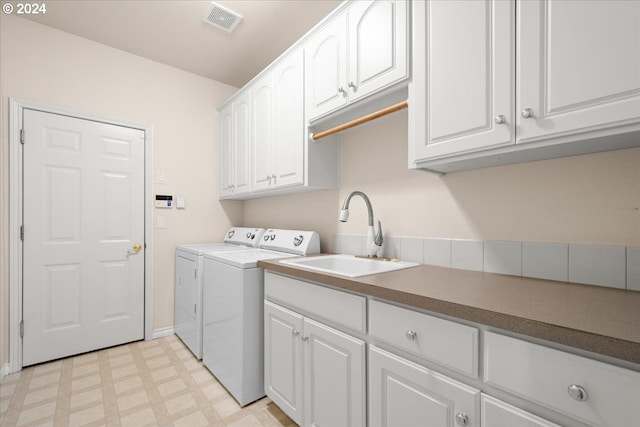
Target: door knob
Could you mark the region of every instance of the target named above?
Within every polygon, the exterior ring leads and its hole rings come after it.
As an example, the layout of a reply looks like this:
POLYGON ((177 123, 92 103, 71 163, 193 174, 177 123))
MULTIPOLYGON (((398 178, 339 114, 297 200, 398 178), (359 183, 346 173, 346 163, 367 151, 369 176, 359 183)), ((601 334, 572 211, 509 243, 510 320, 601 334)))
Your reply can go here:
POLYGON ((504 124, 505 122, 505 116, 503 115, 499 115, 494 118, 496 124, 504 124))
POLYGON ((132 249, 127 251, 127 255, 132 255, 136 254, 140 252, 142 248, 142 245, 138 243, 135 243, 132 249))

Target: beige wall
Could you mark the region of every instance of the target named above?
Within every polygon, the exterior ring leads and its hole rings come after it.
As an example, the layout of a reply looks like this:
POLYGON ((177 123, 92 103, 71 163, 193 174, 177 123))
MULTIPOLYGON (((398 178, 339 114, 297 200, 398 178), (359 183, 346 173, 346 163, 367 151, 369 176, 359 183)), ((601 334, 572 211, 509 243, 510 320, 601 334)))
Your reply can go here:
POLYGON ((167 181, 165 185, 154 184, 153 194, 181 194, 186 197, 187 207, 184 211, 163 210, 168 227, 163 230, 154 229, 154 330, 173 325, 174 248, 177 243, 219 240, 229 225, 242 225, 242 202, 217 202, 217 108, 237 89, 232 87, 114 49, 13 16, 2 14, 0 18, 1 83, 1 187, 0 312, 0 369, 8 359, 8 227, 9 143, 8 114, 9 96, 94 114, 153 125, 153 170, 166 172, 167 181))
POLYGON ((323 250, 329 250, 333 233, 366 234, 366 211, 364 203, 358 199, 352 200, 350 221, 345 224, 338 222, 338 213, 343 200, 350 191, 362 190, 371 198, 376 218, 381 220, 385 235, 546 242, 561 242, 640 246, 640 149, 631 149, 455 173, 439 176, 407 168, 407 113, 403 112, 341 134, 340 144, 341 190, 245 201, 244 217, 246 223, 317 229, 321 234, 323 250))

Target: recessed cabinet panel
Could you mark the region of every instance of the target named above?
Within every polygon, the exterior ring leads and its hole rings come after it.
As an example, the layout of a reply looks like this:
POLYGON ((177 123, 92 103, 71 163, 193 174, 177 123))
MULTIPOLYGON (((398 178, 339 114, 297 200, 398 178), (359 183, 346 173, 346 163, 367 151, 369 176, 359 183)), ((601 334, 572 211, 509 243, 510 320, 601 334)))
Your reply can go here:
POLYGON ((632 120, 637 121, 640 113, 640 1, 540 2, 521 1, 519 5, 518 24, 519 31, 520 73, 518 99, 518 110, 531 109, 531 117, 518 116, 518 143, 528 142, 581 129, 591 130, 610 127, 632 120))
POLYGON ((252 167, 253 177, 252 190, 257 191, 263 188, 268 188, 272 181, 270 156, 272 141, 272 88, 270 74, 266 74, 268 75, 255 83, 251 90, 251 111, 252 147, 252 167))
POLYGON ((346 33, 347 29, 346 14, 342 14, 317 33, 304 48, 305 55, 306 87, 306 108, 308 117, 316 117, 346 104, 347 100, 346 90, 347 42, 346 33))
POLYGON ((233 137, 234 135, 233 160, 235 184, 233 184, 233 190, 234 194, 238 194, 245 193, 250 191, 250 168, 251 128, 250 113, 251 109, 250 94, 249 90, 233 103, 233 137))
POLYGON ((490 396, 483 394, 481 397, 481 413, 482 421, 481 423, 483 427, 510 427, 514 426, 521 427, 559 427, 558 425, 503 402, 490 396))
POLYGON ((304 376, 305 390, 305 426, 365 426, 366 415, 365 410, 365 342, 323 325, 305 317, 303 329, 304 376))
POLYGON ((507 1, 484 0, 471 2, 439 1, 414 3, 414 80, 410 86, 411 125, 410 138, 413 142, 415 160, 434 159, 501 145, 508 145, 514 143, 513 97, 515 69, 513 48, 514 4, 507 1))
POLYGON ((407 77, 408 39, 407 25, 408 11, 408 2, 392 0, 380 0, 376 1, 357 1, 349 10, 349 56, 348 91, 350 100, 355 100, 372 93, 407 77))
POLYGON ((374 346, 369 345, 369 422, 371 427, 394 426, 415 426, 424 425, 450 427, 463 425, 469 427, 480 426, 480 391, 374 346))
POLYGON ((233 180, 231 175, 233 167, 232 166, 232 105, 230 104, 219 111, 219 157, 218 161, 219 169, 219 197, 223 198, 231 195, 232 185, 233 180))
POLYGON ((271 161, 273 166, 274 186, 280 187, 304 184, 304 150, 306 140, 304 118, 304 67, 303 52, 300 48, 276 66, 273 71, 273 131, 271 161))

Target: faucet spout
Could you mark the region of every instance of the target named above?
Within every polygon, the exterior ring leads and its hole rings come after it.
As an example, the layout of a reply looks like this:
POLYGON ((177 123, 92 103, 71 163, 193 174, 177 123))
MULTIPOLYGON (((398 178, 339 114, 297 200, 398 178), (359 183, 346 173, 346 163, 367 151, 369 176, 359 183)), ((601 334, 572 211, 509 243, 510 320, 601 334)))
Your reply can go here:
POLYGON ((368 213, 368 223, 367 246, 367 253, 369 257, 378 257, 382 252, 383 239, 381 225, 379 220, 377 234, 374 229, 374 218, 372 205, 367 195, 360 191, 353 191, 348 195, 343 204, 340 214, 339 220, 342 222, 347 222, 349 215, 349 205, 353 196, 359 196, 363 198, 367 207, 368 213))
POLYGON ((357 195, 363 198, 366 204, 368 212, 368 225, 373 227, 373 211, 371 203, 367 195, 360 191, 353 191, 348 195, 343 204, 340 219, 341 222, 347 222, 348 218, 349 210, 348 212, 350 202, 352 197, 357 195))

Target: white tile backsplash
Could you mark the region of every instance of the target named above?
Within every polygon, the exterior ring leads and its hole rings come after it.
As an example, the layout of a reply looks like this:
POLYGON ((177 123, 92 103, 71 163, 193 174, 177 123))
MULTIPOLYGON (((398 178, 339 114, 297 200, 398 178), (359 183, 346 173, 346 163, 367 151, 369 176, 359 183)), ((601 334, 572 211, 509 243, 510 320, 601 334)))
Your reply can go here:
POLYGON ((522 242, 500 241, 484 241, 484 271, 488 272, 521 276, 522 274, 522 242))
POLYGON ((424 241, 424 254, 423 263, 427 265, 431 265, 451 268, 451 240, 449 239, 426 238, 424 241))
POLYGON ((626 286, 626 247, 571 244, 569 247, 569 281, 576 283, 590 284, 624 289, 626 286))
POLYGON ((627 247, 627 289, 631 290, 640 291, 640 247, 627 247))
MULTIPOLYGON (((640 247, 632 247, 551 243, 467 240, 463 239, 423 238, 392 236, 384 236, 384 245, 383 256, 428 265, 513 275, 519 276, 603 286, 640 291, 640 247)), ((332 249, 335 253, 345 253, 355 255, 365 255, 366 235, 335 234, 332 249)))
POLYGON ((541 243, 523 242, 522 251, 522 275, 528 277, 561 281, 568 281, 568 244, 554 243, 541 243))
POLYGON ((423 253, 424 249, 423 244, 423 238, 401 237, 401 258, 399 258, 403 261, 421 263, 423 262, 423 253))
POLYGON ((483 242, 474 240, 452 240, 451 253, 451 264, 452 268, 456 268, 470 270, 483 271, 483 242))

